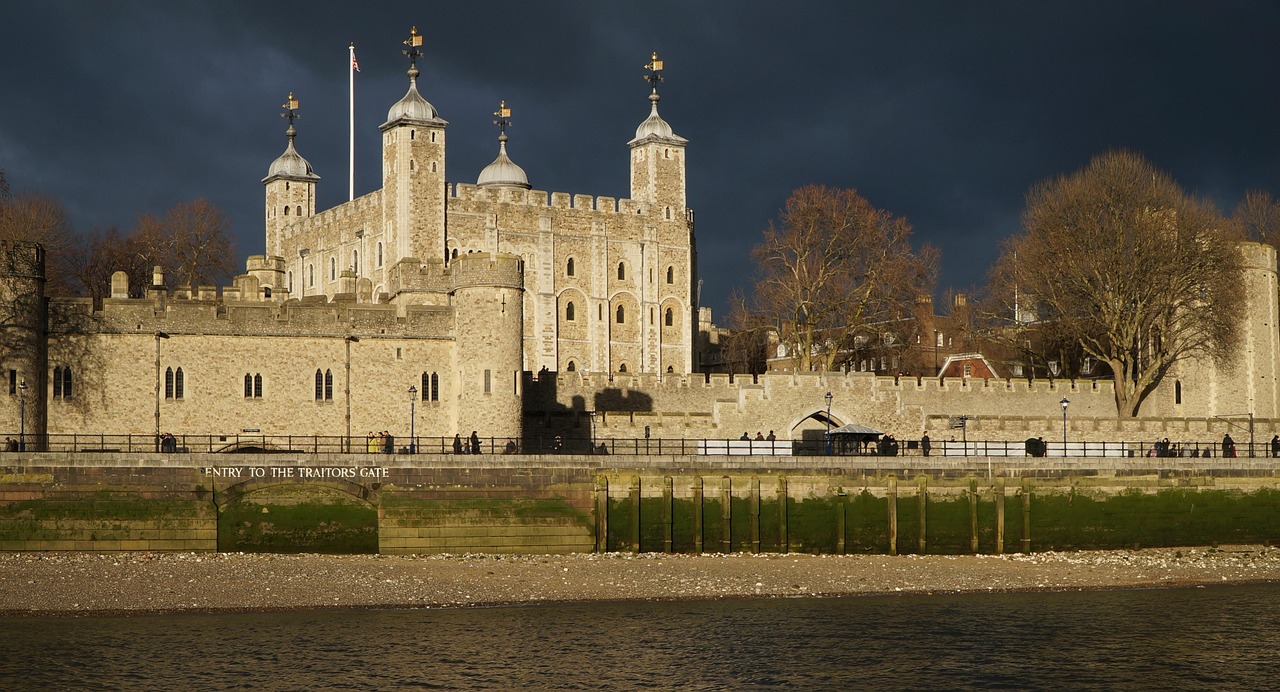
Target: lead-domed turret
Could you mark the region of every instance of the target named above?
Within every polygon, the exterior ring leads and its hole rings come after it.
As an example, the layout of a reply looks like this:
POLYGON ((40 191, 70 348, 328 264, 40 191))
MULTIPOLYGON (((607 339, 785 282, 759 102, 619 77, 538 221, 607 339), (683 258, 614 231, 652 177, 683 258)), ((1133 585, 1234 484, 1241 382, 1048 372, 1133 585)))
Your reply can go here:
POLYGON ((500 145, 500 150, 497 158, 482 170, 476 184, 481 187, 513 187, 530 190, 531 186, 524 170, 510 159, 506 150, 506 143, 508 138, 505 132, 506 127, 510 125, 509 119, 511 112, 502 100, 498 111, 493 114, 500 119, 493 121, 500 129, 499 141, 500 145))

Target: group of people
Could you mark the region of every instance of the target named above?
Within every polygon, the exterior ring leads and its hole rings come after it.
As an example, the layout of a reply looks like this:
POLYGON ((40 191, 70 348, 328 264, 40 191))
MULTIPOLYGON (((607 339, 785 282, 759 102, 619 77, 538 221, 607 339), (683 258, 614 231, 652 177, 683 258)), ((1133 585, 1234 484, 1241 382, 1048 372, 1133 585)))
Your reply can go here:
MULTIPOLYGON (((776 436, 773 430, 770 430, 767 437, 758 430, 754 438, 755 441, 769 441, 771 442, 776 440, 776 436)), ((753 440, 745 430, 743 434, 739 439, 742 441, 746 441, 753 440)))
POLYGON ((368 453, 377 453, 392 454, 394 451, 394 436, 385 430, 375 433, 370 431, 366 437, 367 449, 368 453))
POLYGON ((473 430, 469 438, 464 441, 459 434, 455 434, 453 445, 453 454, 481 454, 481 446, 480 439, 477 431, 473 430))
POLYGON ((177 442, 175 437, 171 433, 165 432, 159 436, 159 448, 161 453, 177 453, 177 442))

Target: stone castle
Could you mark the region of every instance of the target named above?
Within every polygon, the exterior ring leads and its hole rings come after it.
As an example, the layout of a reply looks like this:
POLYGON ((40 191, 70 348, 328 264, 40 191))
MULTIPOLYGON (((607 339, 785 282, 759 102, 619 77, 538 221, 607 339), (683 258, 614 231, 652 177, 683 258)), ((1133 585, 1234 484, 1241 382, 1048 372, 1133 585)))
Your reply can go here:
POLYGON ((1117 420, 1108 381, 894 378, 865 373, 774 373, 742 377, 699 374, 698 349, 715 332, 707 310, 696 305, 697 264, 692 213, 686 203, 686 144, 658 114, 660 60, 649 63, 650 108, 629 144, 630 199, 535 190, 507 152, 505 104, 496 114, 500 128, 498 156, 470 185, 446 179, 446 122, 418 90, 417 49, 411 36, 407 94, 391 106, 382 130, 382 189, 318 213, 314 205, 319 178, 296 148, 291 96, 286 147, 265 176, 265 254, 252 256, 232 286, 166 289, 159 267, 144 298, 131 298, 124 272, 116 273, 109 299, 45 299, 42 249, 33 245, 6 246, 0 270, 3 375, 10 402, 0 409, 0 428, 32 437, 183 434, 229 438, 243 434, 363 438, 370 430, 442 438, 469 434, 514 441, 557 434, 617 438, 738 438, 743 432, 772 431, 782 440, 812 439, 830 425, 858 422, 912 438, 924 430, 951 437, 955 419, 966 419, 969 439, 1016 440, 1061 429, 1059 399, 1071 399, 1069 427, 1079 439, 1140 440, 1155 437, 1210 441, 1249 416, 1260 429, 1280 416, 1280 313, 1274 248, 1245 242, 1249 303, 1240 353, 1224 360, 1183 364, 1149 400, 1142 420, 1117 420))

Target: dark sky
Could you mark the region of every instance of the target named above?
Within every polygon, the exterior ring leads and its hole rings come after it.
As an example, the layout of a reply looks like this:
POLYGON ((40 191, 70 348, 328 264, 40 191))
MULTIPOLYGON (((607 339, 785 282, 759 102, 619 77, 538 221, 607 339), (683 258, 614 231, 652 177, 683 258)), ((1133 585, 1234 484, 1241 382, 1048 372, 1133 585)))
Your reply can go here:
POLYGON ((261 179, 285 145, 279 107, 290 90, 302 101, 297 146, 320 176, 318 210, 346 201, 348 157, 347 43, 355 42, 362 72, 356 76, 356 195, 380 187, 379 124, 407 86, 400 42, 415 23, 425 38, 420 90, 450 123, 447 176, 471 184, 497 151, 491 113, 502 98, 515 110, 509 152, 539 190, 628 197, 627 143, 649 111, 642 67, 655 49, 666 63, 660 113, 689 144, 689 205, 695 210, 704 302, 721 314, 729 291, 748 282, 748 252, 793 189, 810 182, 857 189, 875 205, 911 220, 918 240, 942 248, 941 289, 980 286, 1001 239, 1017 232, 1025 192, 1036 182, 1077 169, 1111 147, 1136 149, 1190 190, 1229 210, 1251 188, 1280 193, 1280 9, 1276 2, 716 2, 712 1, 363 3, 349 2, 20 2, 0 1, 0 163, 15 191, 53 194, 66 205, 77 229, 132 224, 137 216, 202 196, 229 213, 242 256, 263 251, 261 179))

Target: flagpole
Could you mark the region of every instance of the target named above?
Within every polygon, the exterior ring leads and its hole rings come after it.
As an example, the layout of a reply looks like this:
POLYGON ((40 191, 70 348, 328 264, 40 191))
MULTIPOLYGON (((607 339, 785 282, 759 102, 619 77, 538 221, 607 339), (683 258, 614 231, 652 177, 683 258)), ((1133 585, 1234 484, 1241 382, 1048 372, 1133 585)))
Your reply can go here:
POLYGON ((354 51, 354 43, 349 44, 349 120, 350 124, 349 141, 349 201, 354 200, 354 74, 356 67, 356 61, 354 51))

